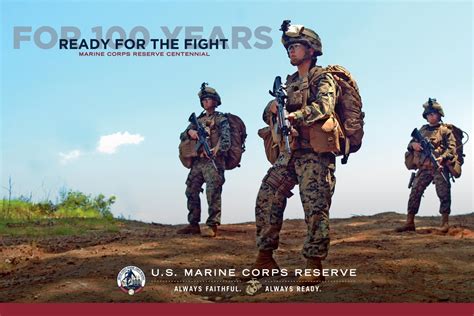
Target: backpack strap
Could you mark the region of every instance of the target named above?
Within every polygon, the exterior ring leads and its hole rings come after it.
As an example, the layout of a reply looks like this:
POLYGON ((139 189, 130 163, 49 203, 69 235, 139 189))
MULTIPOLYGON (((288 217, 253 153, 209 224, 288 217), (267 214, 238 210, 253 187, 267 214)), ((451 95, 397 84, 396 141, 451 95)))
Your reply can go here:
MULTIPOLYGON (((313 67, 310 71, 308 77, 304 78, 309 82, 307 83, 308 91, 303 96, 303 104, 307 104, 306 103, 310 96, 310 86, 318 80, 324 75, 332 72, 328 68, 318 67, 313 67)), ((348 137, 344 134, 344 130, 345 129, 341 128, 343 135, 345 143, 343 156, 341 162, 342 164, 346 164, 348 160, 350 152, 350 141, 348 137)), ((341 125, 341 120, 338 115, 336 111, 334 111, 334 115, 339 125, 341 125)), ((336 105, 337 103, 338 92, 336 92, 336 105)), ((339 89, 336 84, 336 88, 339 89)))
POLYGON ((307 76, 303 79, 302 88, 308 90, 303 95, 303 105, 305 106, 307 105, 307 101, 310 97, 311 90, 310 88, 322 75, 326 73, 325 69, 321 67, 314 67, 309 70, 308 76, 307 76))

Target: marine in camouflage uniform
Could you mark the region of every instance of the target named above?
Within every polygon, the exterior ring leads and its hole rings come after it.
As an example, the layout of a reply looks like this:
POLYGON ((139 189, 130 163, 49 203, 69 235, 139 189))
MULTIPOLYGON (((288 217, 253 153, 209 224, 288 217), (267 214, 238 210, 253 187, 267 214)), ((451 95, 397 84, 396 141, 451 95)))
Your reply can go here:
MULTIPOLYGON (((317 56, 322 55, 321 43, 318 35, 313 31, 302 26, 292 25, 283 35, 282 40, 292 64, 298 67, 298 72, 288 77, 286 82, 288 97, 286 109, 289 113, 288 118, 292 124, 291 154, 285 150, 283 139, 279 142, 280 152, 278 159, 268 171, 262 182, 257 198, 255 207, 257 234, 257 246, 259 250, 253 269, 280 269, 271 255, 279 246, 279 234, 282 227, 283 215, 288 198, 292 196, 291 190, 298 183, 307 226, 307 232, 302 252, 307 261, 306 267, 310 269, 322 269, 321 261, 327 257, 329 245, 329 211, 335 187, 335 155, 331 153, 317 153, 310 144, 309 130, 317 123, 325 121, 334 114, 337 94, 337 87, 332 75, 327 73, 319 76, 318 80, 312 81, 310 77, 317 72, 316 65, 317 56)), ((266 107, 263 114, 264 121, 271 126, 276 122, 276 103, 272 100, 266 107)), ((298 283, 315 284, 322 281, 322 277, 300 277, 298 283)))
MULTIPOLYGON (((230 126, 227 118, 223 113, 215 111, 215 108, 221 104, 221 99, 218 93, 212 88, 203 83, 200 91, 198 94, 201 102, 201 106, 205 109, 202 114, 197 117, 198 121, 206 130, 209 136, 208 143, 214 156, 215 166, 202 149, 198 153, 199 156, 193 159, 192 166, 186 181, 186 189, 185 193, 187 198, 188 218, 189 225, 179 230, 178 234, 197 234, 201 233, 199 225, 201 218, 201 207, 200 194, 202 191, 202 185, 206 183, 206 194, 208 205, 208 217, 206 222, 207 228, 203 233, 203 236, 210 237, 215 237, 217 233, 217 227, 221 221, 221 198, 222 188, 225 181, 224 173, 225 165, 223 154, 230 148, 231 142, 230 126)), ((190 124, 187 128, 180 136, 182 141, 186 139, 197 139, 196 125, 190 124)))
POLYGON ((444 117, 444 112, 440 104, 434 99, 430 99, 424 105, 423 117, 427 120, 429 124, 423 125, 420 129, 420 133, 423 137, 428 139, 434 148, 434 155, 441 167, 434 166, 428 157, 424 156, 421 151, 421 145, 413 138, 408 145, 409 152, 413 153, 419 170, 417 172, 413 181, 408 203, 407 212, 407 220, 404 226, 396 228, 396 232, 415 231, 414 217, 418 212, 420 205, 421 199, 425 190, 431 183, 435 183, 436 192, 440 200, 440 207, 439 211, 442 216, 441 227, 441 231, 447 232, 449 228, 448 221, 450 212, 451 198, 451 191, 446 163, 454 158, 456 154, 456 140, 451 130, 442 124, 441 117, 444 117))

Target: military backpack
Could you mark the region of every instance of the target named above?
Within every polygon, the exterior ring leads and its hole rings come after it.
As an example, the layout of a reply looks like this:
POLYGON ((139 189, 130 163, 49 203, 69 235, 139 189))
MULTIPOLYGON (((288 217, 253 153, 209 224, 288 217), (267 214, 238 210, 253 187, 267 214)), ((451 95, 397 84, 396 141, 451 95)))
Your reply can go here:
POLYGON ((245 124, 239 116, 230 113, 226 113, 229 122, 231 134, 231 146, 224 156, 225 162, 225 170, 231 170, 237 167, 240 167, 240 164, 242 157, 243 152, 245 152, 245 142, 247 137, 245 124))
MULTIPOLYGON (((342 130, 342 136, 338 143, 340 143, 340 150, 337 154, 343 155, 342 164, 346 164, 349 154, 356 152, 361 148, 364 132, 363 128, 365 114, 362 110, 362 101, 357 84, 350 72, 343 67, 338 65, 330 65, 324 68, 320 67, 315 67, 310 70, 310 85, 318 80, 320 76, 326 73, 330 73, 333 77, 338 87, 338 95, 335 108, 336 118, 342 130)), ((259 130, 259 135, 264 141, 265 150, 267 158, 273 165, 279 153, 279 149, 271 135, 271 127, 266 127, 259 130)), ((304 99, 305 102, 309 97, 310 89, 304 99)))
MULTIPOLYGON (((446 128, 450 130, 453 135, 455 139, 456 144, 455 155, 452 160, 449 161, 445 164, 451 174, 455 178, 459 178, 462 173, 462 166, 464 163, 464 159, 465 155, 463 151, 464 144, 469 140, 469 135, 465 132, 459 128, 452 124, 442 123, 440 130, 440 134, 442 128, 446 128), (466 137, 466 141, 463 143, 464 134, 466 137)), ((422 160, 421 153, 415 152, 410 150, 405 153, 405 164, 408 170, 414 170, 419 169, 423 162, 422 160)))
MULTIPOLYGON (((329 73, 333 76, 339 89, 339 93, 337 99, 335 109, 336 113, 344 134, 343 138, 341 141, 341 153, 343 156, 342 163, 345 164, 350 153, 355 153, 361 148, 364 131, 363 129, 365 114, 362 110, 362 100, 359 91, 358 85, 348 70, 339 65, 327 65, 320 74, 329 73)), ((319 75, 313 77, 311 81, 314 81, 318 79, 319 75)))
MULTIPOLYGON (((231 135, 231 145, 228 151, 224 155, 225 170, 231 170, 240 166, 242 155, 245 150, 245 143, 247 135, 246 132, 246 126, 239 116, 229 113, 224 114, 227 118, 229 123, 231 135)), ((194 158, 198 157, 198 154, 195 148, 198 141, 190 139, 184 139, 179 146, 179 159, 186 168, 190 169, 194 158)))
POLYGON ((456 141, 456 155, 453 160, 447 163, 448 168, 453 177, 458 178, 462 175, 462 167, 464 160, 465 155, 463 151, 463 146, 469 140, 469 135, 465 132, 459 128, 452 124, 447 124, 443 123, 443 127, 444 126, 450 129, 456 141), (464 133, 467 139, 465 143, 463 143, 464 133))

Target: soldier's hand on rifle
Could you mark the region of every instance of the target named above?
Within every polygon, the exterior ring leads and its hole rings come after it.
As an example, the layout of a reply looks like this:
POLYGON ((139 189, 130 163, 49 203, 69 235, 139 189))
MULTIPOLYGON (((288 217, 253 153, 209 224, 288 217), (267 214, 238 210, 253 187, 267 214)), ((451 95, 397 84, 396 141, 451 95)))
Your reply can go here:
POLYGON ((415 151, 419 152, 423 150, 422 145, 421 147, 420 143, 414 142, 413 144, 412 142, 412 147, 415 151))
MULTIPOLYGON (((217 146, 212 148, 211 149, 211 153, 213 157, 215 157, 217 153, 218 149, 217 146)), ((202 154, 203 154, 203 156, 209 159, 211 159, 205 150, 204 150, 202 154)))
POLYGON ((294 128, 292 126, 290 130, 290 135, 294 137, 298 137, 299 135, 298 131, 294 128))
POLYGON ((270 111, 274 114, 278 113, 277 112, 277 110, 278 104, 276 100, 275 100, 271 103, 270 107, 270 111))
POLYGON ((289 123, 294 123, 294 122, 296 119, 296 117, 294 113, 290 113, 285 117, 291 122, 289 123))
POLYGON ((196 130, 190 129, 188 132, 189 137, 192 139, 196 140, 200 137, 198 137, 198 132, 196 130))
POLYGON ((444 157, 437 157, 436 160, 438 163, 438 167, 439 165, 438 169, 441 170, 443 169, 443 165, 442 164, 444 159, 442 158, 444 157))

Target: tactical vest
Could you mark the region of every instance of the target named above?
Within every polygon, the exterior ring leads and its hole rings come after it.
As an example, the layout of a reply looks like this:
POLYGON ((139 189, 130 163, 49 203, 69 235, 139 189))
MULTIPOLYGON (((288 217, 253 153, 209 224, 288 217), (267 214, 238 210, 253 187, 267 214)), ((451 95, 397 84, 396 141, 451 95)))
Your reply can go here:
POLYGON ((210 135, 209 138, 210 147, 213 148, 218 145, 219 141, 219 134, 217 118, 220 114, 219 112, 215 112, 214 114, 209 117, 205 114, 201 114, 198 118, 199 123, 203 126, 207 133, 210 135))
MULTIPOLYGON (((436 128, 432 128, 427 124, 420 127, 420 134, 424 137, 428 139, 434 148, 434 156, 438 157, 446 151, 448 147, 448 141, 445 135, 452 132, 452 125, 444 124, 440 124, 440 126, 436 128)), ((428 156, 427 158, 422 152, 410 150, 405 153, 405 164, 408 169, 432 169, 434 168, 428 156)), ((451 160, 445 163, 454 177, 459 177, 461 173, 461 167, 462 163, 459 161, 456 152, 451 160)))
MULTIPOLYGON (((307 77, 297 82, 298 72, 287 77, 287 84, 288 103, 286 108, 288 112, 296 111, 315 100, 315 95, 311 93, 311 87, 315 86, 322 75, 328 73, 332 75, 336 84, 335 111, 326 121, 317 121, 310 125, 297 128, 299 136, 295 137, 290 136, 291 149, 310 149, 320 153, 330 152, 339 155, 343 155, 342 164, 347 163, 348 156, 361 148, 364 132, 363 128, 365 114, 362 110, 362 101, 356 81, 345 67, 337 65, 330 65, 324 68, 317 66, 311 68, 307 77)), ((260 129, 258 134, 263 139, 267 158, 273 165, 283 145, 281 136, 274 121, 270 120, 270 126, 260 129)))
MULTIPOLYGON (((312 150, 318 153, 333 153, 337 155, 341 153, 340 139, 344 137, 341 127, 334 112, 324 121, 317 121, 308 126, 302 126, 294 127, 297 131, 298 136, 294 137, 290 137, 291 150, 312 150)), ((311 94, 311 85, 316 84, 316 80, 324 73, 324 69, 320 67, 313 67, 310 71, 307 76, 298 81, 298 73, 288 76, 286 84, 287 94, 287 103, 286 108, 289 113, 302 109, 305 106, 315 101, 315 94, 311 94)), ((337 90, 334 99, 337 100, 337 90)))
MULTIPOLYGON (((195 149, 198 141, 187 138, 180 142, 178 149, 179 151, 179 158, 184 167, 190 169, 195 158, 202 157, 202 147, 198 153, 195 149)), ((210 148, 214 147, 218 144, 219 140, 219 134, 218 125, 216 121, 216 116, 220 114, 223 115, 219 112, 215 112, 211 117, 206 117, 204 111, 198 118, 199 123, 204 127, 210 136, 209 139, 209 144, 210 148)))
MULTIPOLYGON (((217 156, 215 159, 222 160, 225 170, 231 170, 240 166, 242 155, 245 150, 246 132, 246 127, 243 121, 236 114, 216 112, 211 117, 207 117, 204 112, 198 117, 198 121, 206 130, 209 135, 209 143, 210 149, 219 145, 220 138, 219 123, 219 117, 226 117, 229 123, 231 140, 231 146, 226 152, 217 156)), ((202 156, 202 149, 198 152, 196 152, 195 148, 197 141, 189 139, 184 139, 179 146, 179 159, 186 168, 190 169, 194 158, 202 156)))

